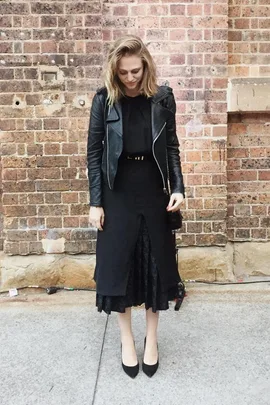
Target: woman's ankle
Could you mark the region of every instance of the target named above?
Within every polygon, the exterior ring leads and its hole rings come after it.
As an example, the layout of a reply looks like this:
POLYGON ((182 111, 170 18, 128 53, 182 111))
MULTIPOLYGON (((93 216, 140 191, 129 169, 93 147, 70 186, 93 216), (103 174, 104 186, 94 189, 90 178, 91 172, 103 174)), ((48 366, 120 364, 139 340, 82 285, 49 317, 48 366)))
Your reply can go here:
POLYGON ((146 342, 157 342, 158 338, 156 333, 148 333, 150 334, 146 334, 146 342))
POLYGON ((133 344, 134 342, 134 338, 132 333, 124 333, 126 334, 121 334, 121 340, 122 344, 133 344))

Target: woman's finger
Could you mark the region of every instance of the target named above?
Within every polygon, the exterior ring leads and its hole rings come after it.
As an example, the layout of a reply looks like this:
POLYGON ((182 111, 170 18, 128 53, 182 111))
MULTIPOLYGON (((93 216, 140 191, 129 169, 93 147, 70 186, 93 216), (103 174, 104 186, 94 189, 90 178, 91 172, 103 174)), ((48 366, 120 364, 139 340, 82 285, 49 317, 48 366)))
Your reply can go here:
POLYGON ((170 210, 174 203, 175 198, 172 196, 171 195, 169 203, 167 207, 168 210, 170 210))
POLYGON ((173 212, 179 210, 180 206, 180 204, 176 202, 171 208, 172 213, 173 212))

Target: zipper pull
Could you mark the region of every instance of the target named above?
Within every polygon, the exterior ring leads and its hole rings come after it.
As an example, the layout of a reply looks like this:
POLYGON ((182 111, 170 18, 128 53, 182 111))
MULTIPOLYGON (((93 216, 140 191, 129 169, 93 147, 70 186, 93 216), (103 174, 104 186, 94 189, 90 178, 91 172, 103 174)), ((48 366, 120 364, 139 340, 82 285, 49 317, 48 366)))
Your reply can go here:
POLYGON ((168 195, 168 192, 166 188, 164 187, 163 189, 164 193, 168 195))

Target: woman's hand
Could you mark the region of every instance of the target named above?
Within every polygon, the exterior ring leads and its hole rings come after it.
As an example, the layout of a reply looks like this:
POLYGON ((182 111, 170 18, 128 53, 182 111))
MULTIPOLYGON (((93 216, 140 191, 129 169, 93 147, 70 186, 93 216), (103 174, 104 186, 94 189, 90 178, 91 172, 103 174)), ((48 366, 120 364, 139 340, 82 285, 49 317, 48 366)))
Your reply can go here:
POLYGON ((180 205, 182 202, 184 198, 184 195, 181 193, 173 193, 170 198, 170 199, 169 203, 167 207, 167 211, 171 211, 172 212, 176 211, 180 209, 180 205))
POLYGON ((101 207, 90 206, 89 219, 89 223, 94 227, 101 231, 103 230, 104 220, 105 217, 103 208, 101 207))

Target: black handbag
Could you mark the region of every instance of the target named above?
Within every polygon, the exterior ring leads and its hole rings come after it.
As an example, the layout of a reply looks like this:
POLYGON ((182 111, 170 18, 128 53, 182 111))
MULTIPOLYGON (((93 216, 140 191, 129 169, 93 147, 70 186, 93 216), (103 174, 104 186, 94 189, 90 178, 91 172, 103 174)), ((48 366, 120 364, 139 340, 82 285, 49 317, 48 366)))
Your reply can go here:
POLYGON ((183 218, 182 214, 180 210, 178 210, 174 212, 168 212, 168 220, 170 227, 171 230, 176 230, 181 228, 182 226, 182 222, 183 218))

